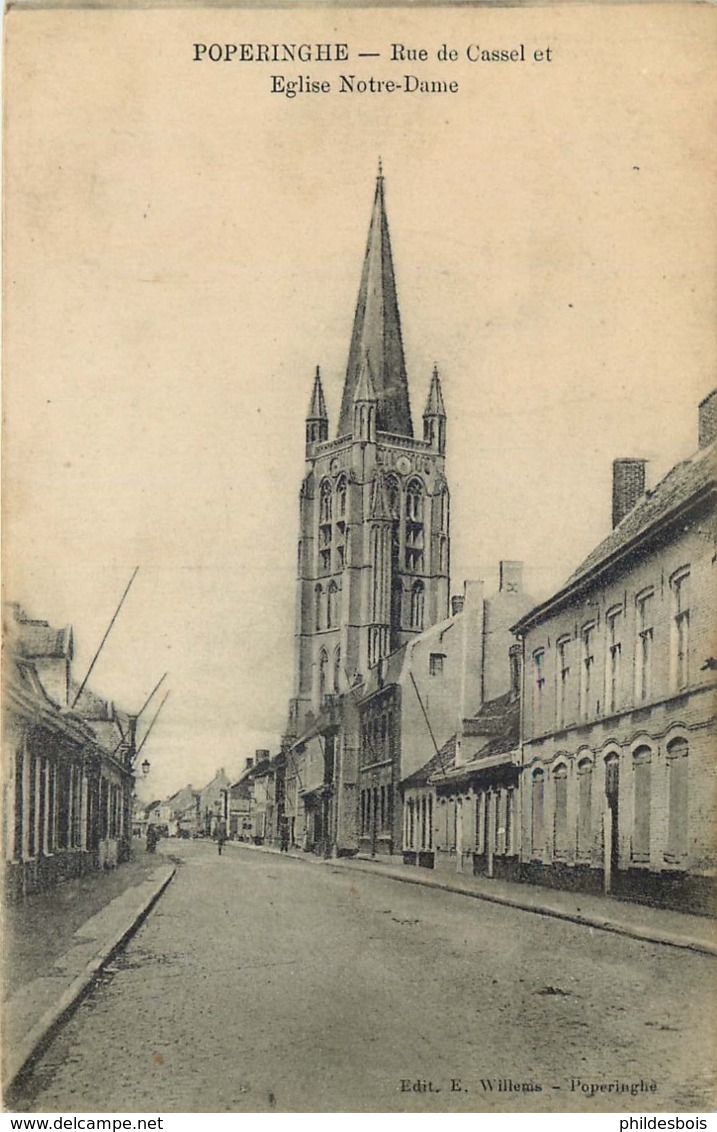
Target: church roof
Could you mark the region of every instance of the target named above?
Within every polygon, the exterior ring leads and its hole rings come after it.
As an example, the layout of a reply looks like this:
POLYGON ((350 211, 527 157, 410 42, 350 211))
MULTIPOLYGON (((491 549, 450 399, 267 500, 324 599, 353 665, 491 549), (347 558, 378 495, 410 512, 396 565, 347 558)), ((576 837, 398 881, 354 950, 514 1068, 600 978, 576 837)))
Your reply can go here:
POLYGON ((385 204, 384 179, 380 171, 377 180, 369 231, 355 315, 338 428, 338 436, 350 436, 353 428, 353 405, 362 369, 368 356, 378 402, 377 415, 377 430, 405 436, 413 436, 409 397, 393 263, 385 204))

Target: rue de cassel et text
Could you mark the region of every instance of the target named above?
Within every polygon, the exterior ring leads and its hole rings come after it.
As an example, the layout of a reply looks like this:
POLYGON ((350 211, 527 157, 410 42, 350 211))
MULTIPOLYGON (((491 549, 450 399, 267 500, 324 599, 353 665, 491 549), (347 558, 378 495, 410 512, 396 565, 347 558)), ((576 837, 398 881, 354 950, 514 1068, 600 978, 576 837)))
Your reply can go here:
POLYGON ((507 46, 483 45, 474 42, 460 49, 444 43, 436 48, 417 47, 399 43, 390 43, 387 51, 351 51, 347 43, 204 43, 194 42, 192 46, 192 62, 274 63, 326 63, 349 62, 354 58, 372 57, 395 63, 427 62, 454 63, 464 60, 472 63, 509 62, 552 62, 553 47, 532 47, 523 43, 507 46))
POLYGON ((445 66, 466 60, 470 63, 536 63, 552 61, 552 47, 537 48, 521 43, 508 47, 484 47, 477 43, 471 43, 462 51, 445 43, 436 48, 412 47, 402 43, 390 43, 388 51, 351 51, 347 43, 196 43, 192 44, 192 61, 202 63, 228 63, 232 62, 270 64, 301 63, 305 64, 350 63, 354 54, 360 60, 369 57, 381 59, 391 64, 410 64, 435 63, 438 69, 429 77, 422 73, 405 73, 395 78, 378 77, 367 73, 358 74, 349 70, 329 79, 308 73, 287 75, 283 73, 270 75, 269 93, 279 94, 291 99, 298 95, 343 94, 456 94, 459 89, 459 81, 446 73, 445 66))

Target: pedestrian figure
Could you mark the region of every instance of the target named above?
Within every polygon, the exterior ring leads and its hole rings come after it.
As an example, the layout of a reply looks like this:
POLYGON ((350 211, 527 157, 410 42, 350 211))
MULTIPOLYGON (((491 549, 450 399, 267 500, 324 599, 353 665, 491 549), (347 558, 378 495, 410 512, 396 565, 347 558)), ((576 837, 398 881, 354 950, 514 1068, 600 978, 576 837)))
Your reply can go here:
POLYGON ((288 852, 289 845, 290 841, 288 820, 285 817, 282 821, 280 828, 280 852, 288 852))
POLYGON ((218 854, 222 854, 223 845, 227 838, 226 824, 223 818, 219 818, 216 823, 215 832, 215 838, 217 842, 218 854))
POLYGON ((153 824, 149 824, 146 833, 146 851, 149 853, 154 853, 155 851, 158 838, 157 830, 153 824))

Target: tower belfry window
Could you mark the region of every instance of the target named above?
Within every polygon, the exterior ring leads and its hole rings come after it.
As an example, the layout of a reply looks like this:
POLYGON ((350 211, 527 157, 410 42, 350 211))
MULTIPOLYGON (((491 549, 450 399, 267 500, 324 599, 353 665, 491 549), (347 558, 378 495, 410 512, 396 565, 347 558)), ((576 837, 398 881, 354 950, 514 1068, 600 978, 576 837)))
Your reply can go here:
POLYGON ((328 690, 328 677, 329 661, 327 652, 322 649, 319 659, 319 693, 320 701, 322 701, 328 690))
POLYGON ((402 583, 400 575, 401 563, 401 490, 398 478, 391 474, 386 477, 385 484, 385 496, 388 510, 391 520, 391 592, 390 601, 391 649, 397 648, 399 643, 399 636, 402 626, 402 583))
POLYGON ((386 477, 385 486, 385 491, 388 508, 391 517, 394 521, 399 519, 400 515, 400 486, 395 476, 391 475, 386 477))
POLYGON ((442 532, 447 532, 449 520, 449 498, 447 489, 444 488, 441 492, 440 499, 440 527, 442 532))
POLYGON ((315 628, 318 632, 323 628, 321 616, 322 610, 322 598, 323 594, 322 587, 319 583, 315 588, 315 628))
POLYGON ((344 519, 346 514, 346 504, 347 484, 346 479, 343 475, 339 480, 337 486, 337 515, 339 520, 344 519))
POLYGON ((327 574, 331 571, 332 512, 332 486, 330 480, 324 480, 321 485, 320 494, 319 539, 319 565, 320 573, 327 574))
POLYGON ((337 519, 334 532, 335 550, 335 570, 339 571, 343 570, 346 563, 346 516, 347 494, 347 479, 342 475, 337 483, 336 494, 336 509, 337 519))
POLYGON ((321 485, 320 508, 320 521, 322 525, 331 522, 332 514, 332 490, 330 481, 324 480, 321 485))
POLYGON ((413 480, 408 486, 406 494, 405 525, 405 555, 406 569, 413 572, 419 573, 423 571, 424 526, 423 517, 423 489, 421 484, 413 480))
POLYGON ((415 630, 422 630, 424 622, 424 613, 425 595, 423 583, 417 580, 412 586, 411 595, 411 628, 415 630))
POLYGON ((332 581, 329 585, 327 596, 327 628, 332 628, 336 626, 337 622, 338 589, 336 583, 332 581))

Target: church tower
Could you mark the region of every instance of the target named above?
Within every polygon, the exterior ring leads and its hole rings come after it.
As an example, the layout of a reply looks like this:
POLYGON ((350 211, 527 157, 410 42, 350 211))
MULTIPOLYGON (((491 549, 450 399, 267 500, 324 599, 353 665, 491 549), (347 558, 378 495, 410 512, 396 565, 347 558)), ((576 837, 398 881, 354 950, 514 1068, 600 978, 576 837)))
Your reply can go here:
POLYGON ((296 738, 321 715, 328 698, 346 693, 367 671, 422 630, 448 616, 449 568, 449 493, 445 476, 446 418, 439 375, 435 367, 429 380, 422 439, 414 436, 394 269, 385 202, 385 181, 379 168, 355 313, 336 436, 329 440, 329 423, 320 373, 317 367, 306 423, 306 468, 300 494, 300 532, 298 554, 295 684, 288 733, 296 738))

